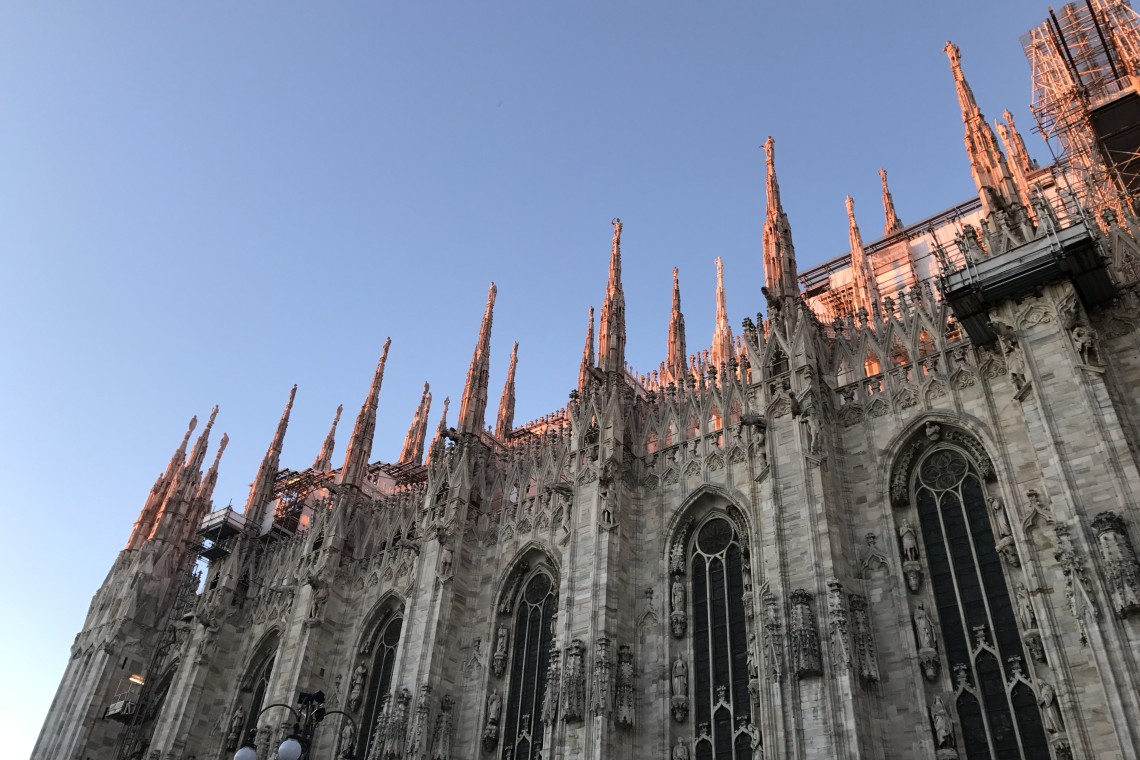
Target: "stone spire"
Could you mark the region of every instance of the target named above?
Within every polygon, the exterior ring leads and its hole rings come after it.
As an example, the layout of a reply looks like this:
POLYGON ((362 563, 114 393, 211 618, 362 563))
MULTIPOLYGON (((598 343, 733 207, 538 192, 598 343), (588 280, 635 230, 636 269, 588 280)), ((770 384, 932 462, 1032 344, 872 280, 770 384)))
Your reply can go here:
POLYGON ((788 218, 782 206, 774 162, 774 139, 769 136, 764 144, 766 159, 766 188, 767 194, 766 217, 763 232, 763 257, 766 292, 771 299, 791 298, 798 295, 798 289, 795 254, 788 218))
POLYGON ((884 229, 884 236, 888 236, 904 230, 904 226, 898 216, 895 207, 892 195, 888 186, 887 173, 884 168, 880 168, 879 172, 882 188, 882 203, 884 211, 885 220, 884 229))
POLYGON ((211 504, 213 492, 217 482, 220 462, 229 441, 228 434, 223 433, 214 461, 204 477, 202 482, 199 487, 197 497, 201 507, 206 508, 211 504))
POLYGON ((849 238, 852 274, 854 289, 854 310, 857 314, 863 308, 868 314, 873 313, 874 306, 880 302, 880 294, 876 278, 869 258, 866 254, 859 228, 855 218, 853 199, 849 194, 846 198, 846 207, 849 224, 849 238))
POLYGON ((343 411, 343 404, 337 406, 338 407, 329 431, 318 455, 313 464, 312 469, 319 472, 325 472, 332 468, 331 461, 335 446, 335 436, 337 427, 343 411))
POLYGON ((447 436, 447 417, 450 401, 449 397, 445 397, 443 404, 443 408, 437 429, 427 453, 427 463, 430 464, 440 459, 444 450, 445 443, 447 436))
POLYGON ((679 284, 678 268, 674 267, 673 272, 673 285, 672 308, 669 326, 667 348, 667 356, 665 364, 665 383, 680 384, 687 371, 686 360, 687 355, 684 317, 681 308, 681 298, 679 284))
POLYGON ((431 395, 428 382, 425 382, 422 394, 405 439, 398 464, 421 464, 423 459, 427 425, 431 401, 431 395))
POLYGON ((497 293, 497 289, 493 281, 490 286, 478 339, 468 372, 460 404, 458 427, 460 433, 478 434, 485 428, 485 414, 488 398, 488 385, 490 354, 490 345, 494 304, 497 293))
POLYGON ((169 492, 177 474, 185 462, 189 439, 197 424, 197 417, 193 416, 181 442, 175 451, 165 471, 158 476, 136 521, 126 548, 131 549, 138 548, 151 532, 158 513, 169 492))
POLYGON ((578 389, 581 393, 585 388, 588 382, 590 370, 594 368, 595 347, 594 344, 594 309, 592 305, 589 309, 589 320, 585 344, 581 361, 578 382, 578 389))
POLYGON ((518 355, 518 342, 516 341, 513 346, 507 375, 500 401, 495 430, 495 436, 504 441, 513 429, 515 405, 515 379, 518 355))
POLYGON ((289 397, 270 444, 251 485, 244 511, 247 526, 258 528, 259 534, 265 515, 265 509, 272 502, 274 481, 280 468, 279 463, 284 439, 297 389, 295 384, 290 391, 289 397))
POLYGON ((607 290, 600 317, 599 332, 599 368, 606 372, 622 373, 625 368, 625 345, 626 341, 625 322, 625 305, 621 282, 621 260, 620 243, 622 228, 621 219, 615 218, 611 221, 614 229, 609 267, 607 290))
POLYGON ((1021 202, 1028 210, 1032 210, 1028 177, 1039 166, 1030 158, 1023 139, 1016 127, 1013 116, 1010 111, 1006 110, 1003 113, 1004 122, 996 122, 995 126, 1008 156, 1008 165, 1021 202))
POLYGON ((710 362, 714 368, 720 369, 731 358, 735 356, 733 335, 727 316, 726 297, 723 274, 723 263, 719 255, 716 259, 717 276, 716 299, 716 318, 710 353, 710 362))
POLYGON ((970 163, 973 177, 982 203, 983 215, 988 218, 995 210, 1000 209, 1008 213, 1011 206, 1019 204, 1019 197, 1004 155, 999 147, 993 131, 979 109, 971 89, 962 72, 959 47, 948 41, 944 49, 949 58, 965 130, 964 142, 970 163))
POLYGON ((203 431, 197 440, 189 456, 178 471, 157 513, 148 536, 148 540, 177 538, 184 531, 190 508, 202 475, 201 471, 208 445, 210 432, 220 408, 215 406, 203 431))
POLYGON ((210 433, 220 408, 215 406, 202 433, 199 437, 182 471, 185 475, 181 480, 185 483, 191 479, 198 480, 208 446, 210 433))
POLYGON ((352 435, 347 445, 345 457, 337 483, 359 487, 366 473, 371 455, 371 450, 376 427, 378 400, 382 383, 386 360, 391 342, 389 337, 385 342, 369 392, 358 415, 352 435))

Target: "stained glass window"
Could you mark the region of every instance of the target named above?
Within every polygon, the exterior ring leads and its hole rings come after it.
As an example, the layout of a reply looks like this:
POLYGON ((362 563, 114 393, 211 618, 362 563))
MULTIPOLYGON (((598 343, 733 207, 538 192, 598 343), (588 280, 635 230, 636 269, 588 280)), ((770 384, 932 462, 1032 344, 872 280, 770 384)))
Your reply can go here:
POLYGON ((356 757, 361 758, 368 757, 369 747, 377 720, 384 708, 384 701, 390 691, 393 667, 402 629, 402 618, 396 617, 385 624, 374 645, 369 671, 370 677, 364 703, 364 711, 361 725, 363 729, 358 733, 356 757))
POLYGON ((502 760, 539 760, 543 745, 543 728, 541 707, 545 694, 552 629, 552 622, 556 604, 556 589, 551 577, 540 570, 527 582, 516 604, 508 701, 504 723, 502 760))

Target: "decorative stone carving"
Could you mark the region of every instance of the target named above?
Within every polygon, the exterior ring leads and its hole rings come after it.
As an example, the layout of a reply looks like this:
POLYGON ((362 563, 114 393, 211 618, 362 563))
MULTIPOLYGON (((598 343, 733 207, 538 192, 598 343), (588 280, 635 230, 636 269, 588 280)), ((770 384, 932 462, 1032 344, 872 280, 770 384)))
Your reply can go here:
POLYGON ((1070 330, 1074 346, 1080 358, 1082 364, 1089 366, 1099 366, 1099 351, 1096 344, 1097 334, 1092 328, 1084 325, 1076 325, 1070 330))
POLYGON ((563 715, 565 720, 569 722, 583 720, 585 710, 585 685, 584 662, 585 644, 579 639, 574 639, 566 651, 563 684, 563 694, 564 704, 563 715))
POLYGON ((491 751, 497 746, 500 732, 499 726, 502 708, 502 702, 498 691, 493 691, 488 695, 485 725, 482 736, 482 745, 485 751, 491 751))
POLYGON ((934 732, 935 744, 937 749, 936 756, 939 760, 948 760, 958 757, 955 747, 956 743, 953 721, 941 696, 936 696, 930 710, 930 714, 934 732))
MULTIPOLYGON (((910 504, 909 480, 913 461, 935 443, 924 435, 917 435, 914 439, 904 447, 897 459, 892 470, 890 484, 890 503, 896 507, 904 507, 910 504)), ((941 440, 954 443, 966 450, 978 468, 979 473, 985 481, 992 482, 996 477, 996 471, 983 445, 971 434, 959 429, 943 425, 941 431, 941 440)))
POLYGON ((367 760, 380 760, 383 755, 383 751, 386 744, 388 726, 390 719, 391 693, 382 694, 378 714, 369 745, 367 760))
POLYGON ((919 601, 912 615, 918 646, 918 653, 924 676, 929 682, 937 679, 940 668, 940 662, 937 647, 937 640, 932 622, 925 608, 924 603, 919 601))
POLYGON ((688 685, 688 667, 682 656, 678 654, 672 665, 670 682, 671 686, 671 710, 674 720, 679 723, 684 722, 687 717, 689 708, 688 685))
POLYGON ((673 748, 671 754, 671 760, 690 760, 689 748, 683 739, 679 738, 673 748))
POLYGON ((431 760, 451 760, 451 745, 453 717, 453 701, 451 697, 445 695, 440 704, 440 711, 437 717, 432 739, 431 752, 430 756, 431 760))
POLYGON ((499 613, 505 615, 509 615, 513 608, 514 601, 518 595, 519 590, 524 579, 529 569, 529 564, 525 561, 520 563, 512 579, 507 591, 501 599, 499 609, 499 613))
POLYGON ((793 662, 793 670, 799 678, 822 674, 819 637, 815 614, 811 607, 811 594, 803 589, 797 589, 790 594, 791 611, 789 625, 789 631, 793 662))
POLYGON ((596 640, 595 659, 593 672, 592 709, 593 714, 597 716, 605 716, 609 714, 610 710, 611 680, 611 671, 610 638, 602 636, 596 640))
POLYGON ((779 615, 777 598, 770 592, 765 592, 762 597, 765 613, 765 647, 764 654, 767 676, 770 681, 778 682, 782 675, 782 656, 780 647, 782 640, 780 633, 779 615))
POLYGON ((675 579, 672 583, 670 596, 671 602, 671 612, 670 619, 672 635, 676 638, 681 638, 685 635, 687 628, 687 617, 685 601, 685 588, 683 582, 675 579))
POLYGON ((1127 532, 1127 523, 1118 515, 1110 510, 1097 514, 1091 524, 1096 535, 1098 551, 1100 555, 1106 584, 1114 611, 1120 618, 1125 618, 1140 609, 1140 564, 1127 532))
POLYGON ((742 599, 745 610, 746 617, 750 620, 754 619, 755 615, 751 559, 750 552, 746 546, 742 552, 741 563, 743 586, 742 599))
POLYGON ((670 571, 675 576, 680 576, 684 575, 686 566, 684 540, 683 538, 678 538, 674 543, 670 551, 670 571))
POLYGON ((748 717, 739 715, 736 719, 737 723, 737 730, 738 734, 742 733, 748 736, 750 749, 755 750, 759 748, 761 744, 761 735, 759 729, 749 721, 748 717))
POLYGON ((241 734, 245 719, 245 712, 242 706, 239 705, 229 721, 229 729, 227 734, 225 748, 229 750, 237 749, 242 738, 241 734))
POLYGON ((812 407, 802 416, 802 420, 806 427, 807 437, 807 449, 810 454, 819 454, 822 446, 822 434, 821 425, 819 417, 820 414, 817 408, 812 407))
POLYGON ((1059 549, 1054 556, 1059 563, 1066 580, 1065 594, 1071 611, 1080 628, 1082 644, 1088 642, 1086 617, 1098 617, 1099 613, 1085 567, 1083 559, 1077 552, 1068 526, 1062 523, 1054 523, 1054 529, 1058 542, 1059 549))
POLYGON ((350 756, 354 752, 356 743, 356 728, 354 723, 344 718, 338 736, 337 747, 335 756, 339 758, 347 755, 350 756))
POLYGON ((397 760, 403 757, 406 733, 412 696, 410 691, 405 686, 397 693, 395 703, 387 725, 384 756, 385 760, 397 760))
POLYGON ((422 752, 427 749, 426 744, 428 740, 427 734, 430 708, 430 694, 433 688, 425 682, 421 687, 418 698, 409 738, 407 742, 407 755, 411 757, 420 757, 422 752))
POLYGON ((634 723, 634 669, 632 648, 628 645, 619 645, 618 662, 615 708, 616 722, 619 726, 633 727, 634 723))
POLYGON ((849 598, 849 603, 852 619, 854 654, 854 661, 860 679, 866 683, 879 682, 879 673, 870 617, 867 599, 863 595, 851 594, 849 598))
POLYGON ((507 663, 510 633, 509 628, 505 625, 501 625, 496 628, 495 648, 492 660, 492 671, 495 677, 501 678, 505 671, 507 663))
POLYGON ((1015 588, 1015 605, 1018 618, 1022 628, 1022 638, 1031 657, 1038 662, 1045 662, 1045 656, 1041 637, 1038 629, 1037 620, 1030 601, 1028 591, 1023 583, 1018 583, 1015 588))
POLYGON ((851 648, 848 612, 846 600, 841 583, 836 578, 832 578, 827 581, 828 591, 828 615, 831 644, 832 665, 837 672, 845 672, 850 667, 851 659, 851 648))
POLYGON ((544 696, 542 710, 542 719, 544 723, 554 724, 557 718, 560 701, 561 669, 560 664, 561 654, 552 641, 549 657, 546 690, 544 696))
POLYGON ((360 663, 354 670, 351 678, 347 705, 350 712, 356 712, 359 708, 362 701, 368 670, 364 663, 360 663))
POLYGON ((748 689, 750 697, 753 702, 759 702, 760 698, 759 671, 757 660, 757 649, 756 632, 751 632, 748 637, 747 650, 747 659, 748 689))

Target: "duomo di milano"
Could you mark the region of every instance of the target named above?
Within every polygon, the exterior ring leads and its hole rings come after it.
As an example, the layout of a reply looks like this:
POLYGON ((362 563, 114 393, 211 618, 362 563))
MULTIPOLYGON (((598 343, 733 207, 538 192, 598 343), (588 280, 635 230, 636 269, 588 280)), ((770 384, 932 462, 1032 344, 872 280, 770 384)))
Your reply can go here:
POLYGON ((675 283, 666 359, 656 372, 636 376, 626 365, 620 222, 615 219, 607 287, 595 338, 592 313, 579 375, 566 407, 524 426, 514 426, 514 357, 492 431, 485 422, 495 286, 491 287, 460 404, 432 415, 426 389, 397 463, 369 460, 388 345, 334 468, 335 422, 313 466, 300 472, 279 466, 292 395, 241 511, 210 511, 224 435, 208 463, 213 414, 194 440, 194 422, 150 492, 126 544, 92 603, 32 757, 36 760, 221 760, 251 742, 264 760, 292 730, 299 695, 322 691, 329 714, 315 727, 308 757, 371 760, 974 758, 1140 758, 1140 296, 1140 172, 1140 25, 1123 0, 1084 0, 1053 12, 1022 39, 1032 67, 1036 124, 1057 151, 1052 166, 1034 164, 1009 114, 993 128, 978 109, 955 46, 946 46, 977 197, 913 225, 898 220, 884 174, 882 238, 866 243, 849 200, 850 252, 807 272, 798 273, 791 225, 782 208, 772 139, 765 144, 767 205, 763 230, 764 312, 734 337, 719 289, 717 327, 710 349, 688 356, 679 288, 675 283))

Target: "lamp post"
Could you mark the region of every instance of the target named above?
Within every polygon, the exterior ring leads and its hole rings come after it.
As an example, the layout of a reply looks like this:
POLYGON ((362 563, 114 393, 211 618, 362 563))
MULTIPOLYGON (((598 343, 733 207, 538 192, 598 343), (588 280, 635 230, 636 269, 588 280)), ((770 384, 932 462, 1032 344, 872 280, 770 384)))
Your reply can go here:
MULTIPOLYGON (((331 715, 344 715, 353 727, 353 738, 358 733, 355 721, 350 714, 339 710, 327 711, 324 707, 325 696, 322 690, 314 693, 301 692, 298 697, 299 710, 283 703, 277 703, 266 706, 258 714, 258 719, 267 711, 276 707, 282 707, 290 711, 295 718, 292 733, 282 741, 277 750, 277 760, 299 760, 303 757, 310 760, 309 752, 315 730, 325 717, 331 715)), ((257 760, 257 752, 254 740, 256 729, 250 729, 248 741, 234 754, 234 760, 257 760)), ((340 756, 340 760, 354 760, 353 747, 343 748, 340 756)))

